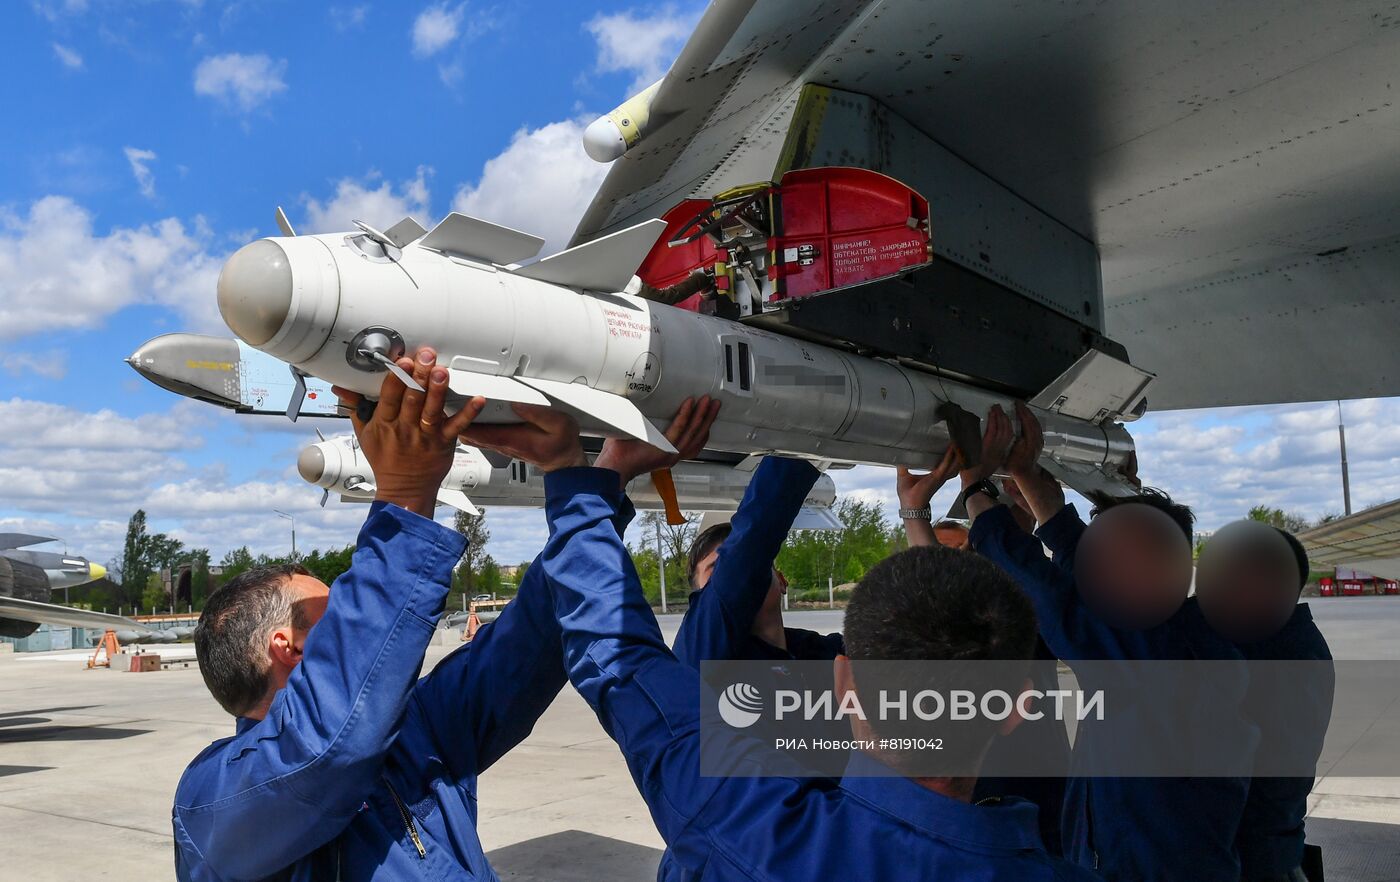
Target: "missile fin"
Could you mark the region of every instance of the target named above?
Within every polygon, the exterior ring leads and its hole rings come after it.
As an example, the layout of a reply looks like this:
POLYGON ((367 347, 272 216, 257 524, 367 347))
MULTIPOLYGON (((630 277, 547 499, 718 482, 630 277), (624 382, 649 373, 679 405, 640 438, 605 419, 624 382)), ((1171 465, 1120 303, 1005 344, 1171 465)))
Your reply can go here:
POLYGON ((514 270, 515 274, 570 287, 609 293, 621 292, 631 280, 635 271, 666 228, 665 220, 653 219, 573 247, 546 257, 535 263, 514 270))
POLYGON ((398 247, 403 248, 425 235, 427 230, 412 217, 406 217, 383 232, 385 237, 398 247))
POLYGON ((437 502, 459 510, 473 516, 480 515, 479 510, 461 490, 442 488, 436 494, 437 502))
POLYGON ((537 389, 550 397, 632 437, 646 442, 668 453, 677 453, 676 449, 660 430, 655 427, 632 402, 622 396, 602 391, 580 383, 568 383, 524 377, 520 377, 521 381, 537 389))
POLYGON ((506 401, 546 406, 550 405, 548 399, 539 391, 514 378, 462 369, 454 365, 465 360, 458 358, 453 360, 449 375, 449 388, 456 394, 470 396, 482 396, 490 400, 506 401))
POLYGON ((421 247, 439 251, 445 254, 484 263, 507 264, 530 258, 537 254, 544 243, 543 239, 523 232, 458 213, 453 211, 419 241, 421 247))
POLYGON ((797 517, 792 525, 792 529, 807 530, 840 530, 844 528, 844 524, 829 507, 824 506, 806 505, 801 508, 797 517))
POLYGON ((275 218, 277 226, 284 236, 291 237, 295 237, 296 233, 283 209, 280 205, 276 207, 275 218))

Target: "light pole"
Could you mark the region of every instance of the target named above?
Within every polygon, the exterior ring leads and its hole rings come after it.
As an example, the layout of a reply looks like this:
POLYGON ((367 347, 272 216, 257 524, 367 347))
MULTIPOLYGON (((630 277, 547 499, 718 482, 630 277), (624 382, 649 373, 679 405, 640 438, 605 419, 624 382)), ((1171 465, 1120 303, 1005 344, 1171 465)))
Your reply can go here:
POLYGON ((660 581, 660 587, 661 609, 663 613, 667 613, 666 580, 665 568, 666 562, 664 549, 662 541, 660 525, 660 519, 654 521, 658 553, 658 557, 660 581))
POLYGON ((1339 431, 1341 471, 1344 499, 1344 513, 1348 516, 1352 514, 1351 497, 1349 483, 1349 479, 1345 437, 1345 429, 1342 417, 1342 405, 1339 399, 1337 403, 1339 419, 1339 431))
POLYGON ((293 516, 280 510, 273 510, 280 517, 286 519, 291 522, 291 559, 293 563, 297 560, 295 526, 295 520, 293 516))

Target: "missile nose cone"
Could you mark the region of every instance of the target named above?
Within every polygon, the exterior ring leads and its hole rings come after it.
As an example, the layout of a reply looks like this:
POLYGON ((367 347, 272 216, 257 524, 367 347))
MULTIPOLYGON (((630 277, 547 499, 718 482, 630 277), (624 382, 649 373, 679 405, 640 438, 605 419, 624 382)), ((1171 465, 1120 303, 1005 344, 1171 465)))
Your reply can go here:
POLYGON ((603 163, 609 163, 621 157, 627 149, 627 144, 616 124, 609 117, 600 117, 586 128, 583 138, 585 152, 591 159, 603 163))
POLYGON ((92 580, 96 580, 104 578, 107 574, 107 570, 103 565, 95 563, 89 563, 89 575, 92 580))
POLYGON ((272 339, 282 327, 291 309, 293 294, 292 272, 286 252, 275 242, 265 239, 251 243, 238 250, 223 266, 217 285, 217 300, 222 317, 231 330, 251 346, 260 346, 272 339))
POLYGON ((309 483, 316 484, 321 480, 325 472, 325 457, 323 451, 316 445, 309 445, 299 453, 297 461, 297 469, 301 477, 309 483))

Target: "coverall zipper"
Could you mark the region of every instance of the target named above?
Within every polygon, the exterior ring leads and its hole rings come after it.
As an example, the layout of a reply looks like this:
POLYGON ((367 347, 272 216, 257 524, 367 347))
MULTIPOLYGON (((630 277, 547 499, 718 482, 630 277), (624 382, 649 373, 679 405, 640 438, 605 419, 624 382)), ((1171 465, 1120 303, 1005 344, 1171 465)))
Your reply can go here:
POLYGON ((418 832, 412 815, 387 778, 383 778, 384 782, 392 797, 401 815, 408 834, 418 853, 420 859, 426 859, 426 850, 418 832))

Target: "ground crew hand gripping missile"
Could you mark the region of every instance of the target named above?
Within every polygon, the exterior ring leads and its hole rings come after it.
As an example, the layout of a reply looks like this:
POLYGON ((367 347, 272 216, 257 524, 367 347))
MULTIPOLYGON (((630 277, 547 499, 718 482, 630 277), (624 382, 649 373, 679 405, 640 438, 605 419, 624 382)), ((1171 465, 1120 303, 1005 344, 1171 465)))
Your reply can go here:
MULTIPOLYGON (((239 717, 237 735, 212 744, 187 768, 177 791, 173 815, 178 875, 183 879, 259 879, 286 871, 288 879, 402 879, 429 871, 443 878, 495 879, 474 832, 476 777, 526 736, 564 683, 559 632, 540 566, 527 573, 515 600, 467 646, 449 655, 426 678, 415 679, 464 545, 460 536, 431 522, 433 491, 450 461, 462 418, 471 419, 474 407, 439 427, 431 458, 397 436, 370 442, 364 432, 428 433, 426 424, 441 420, 442 383, 427 384, 432 397, 427 403, 389 376, 381 402, 368 425, 358 426, 366 454, 380 471, 379 500, 373 504, 349 572, 336 582, 319 621, 313 621, 283 689, 269 683, 263 706, 227 708, 239 717)), ((632 513, 624 503, 618 510, 614 529, 623 530, 632 513)), ((206 676, 215 667, 201 658, 206 676)))
MULTIPOLYGON (((860 753, 852 757, 852 773, 841 782, 794 778, 700 777, 698 773, 700 684, 694 669, 678 661, 666 646, 620 538, 601 529, 622 502, 617 473, 582 466, 586 461, 570 420, 554 418, 554 437, 530 437, 530 457, 546 471, 551 537, 541 557, 561 624, 570 678, 619 745, 661 833, 678 859, 677 867, 689 878, 738 879, 912 878, 982 880, 1090 880, 1094 876, 1048 857, 1038 843, 1033 806, 1013 799, 994 806, 973 806, 904 778, 862 776, 877 760, 860 753)), ((980 597, 984 586, 1021 613, 1029 653, 1030 612, 1008 581, 992 568, 971 558, 978 582, 961 586, 980 597)), ((504 443, 513 430, 502 429, 496 438, 504 443)), ((516 456, 525 453, 523 442, 509 451, 516 456)))
MULTIPOLYGON (((1039 629, 1051 652, 1074 668, 1077 660, 1239 660, 1240 654, 1207 626, 1192 598, 1160 625, 1139 629, 1110 625, 1088 607, 1077 588, 1074 572, 1076 550, 1086 527, 1060 494, 1058 512, 1052 506, 1058 490, 1036 484, 1037 428, 1029 412, 1021 408, 1022 436, 1013 446, 1010 420, 998 409, 988 415, 981 465, 962 472, 964 495, 972 520, 972 547, 1012 575, 1035 606, 1039 629), (1004 505, 997 504, 985 479, 1007 466, 1042 524, 1034 537, 1024 532, 1004 505), (1042 540, 1056 557, 1046 558, 1042 540)), ((1093 760, 1101 748, 1094 719, 1080 722, 1073 753, 1073 773, 1067 785, 1063 830, 1064 853, 1081 866, 1096 868, 1107 880, 1205 880, 1235 882, 1241 874, 1234 843, 1248 789, 1248 778, 1113 778, 1092 776, 1093 760)), ((1239 712, 1235 719, 1220 719, 1220 730, 1258 735, 1239 712)), ((1237 688, 1236 711, 1246 692, 1243 676, 1237 688)), ((1157 720, 1158 731, 1171 731, 1172 720, 1157 720)), ((1141 712, 1149 715, 1154 703, 1145 702, 1141 712)))

